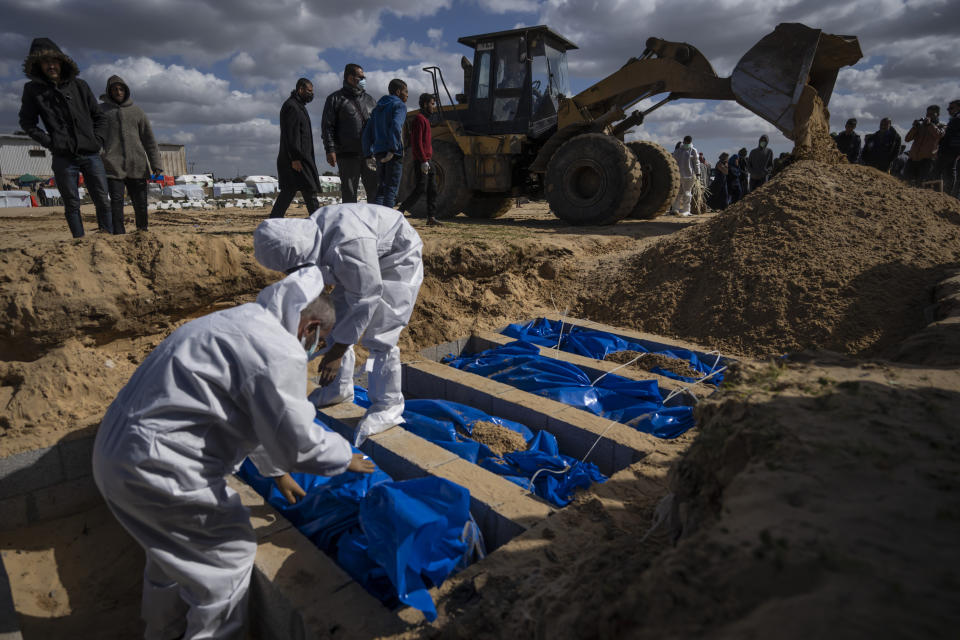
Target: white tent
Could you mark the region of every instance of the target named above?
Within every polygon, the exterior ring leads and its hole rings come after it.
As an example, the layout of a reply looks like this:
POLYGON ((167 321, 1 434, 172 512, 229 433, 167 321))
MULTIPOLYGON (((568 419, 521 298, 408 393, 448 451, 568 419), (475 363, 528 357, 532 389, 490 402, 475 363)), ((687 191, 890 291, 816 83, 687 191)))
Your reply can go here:
POLYGON ((30 192, 26 191, 0 191, 0 207, 28 207, 32 206, 30 195, 30 192))
POLYGON ((244 194, 246 189, 246 183, 227 182, 229 183, 216 183, 213 187, 213 193, 214 197, 220 197, 223 195, 244 194))
POLYGON ((270 176, 258 175, 250 175, 245 178, 245 183, 248 185, 252 185, 258 183, 278 183, 278 179, 274 177, 270 176))
POLYGON ((197 184, 176 184, 178 185, 164 187, 162 191, 163 195, 178 198, 203 199, 205 194, 202 187, 197 184))
POLYGON ((209 187, 214 185, 212 176, 204 174, 186 174, 175 177, 175 184, 179 185, 184 184, 195 184, 209 187))

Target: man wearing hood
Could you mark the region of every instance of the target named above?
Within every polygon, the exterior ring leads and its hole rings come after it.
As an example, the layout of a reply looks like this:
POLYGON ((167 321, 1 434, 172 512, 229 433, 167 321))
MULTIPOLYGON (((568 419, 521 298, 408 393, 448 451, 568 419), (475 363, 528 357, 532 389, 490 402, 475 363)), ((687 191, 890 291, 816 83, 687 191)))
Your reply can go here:
POLYGON ((752 192, 761 186, 768 180, 773 167, 773 154, 772 150, 768 148, 768 137, 765 135, 761 135, 758 143, 758 147, 752 150, 747 159, 746 166, 749 177, 749 190, 752 192))
POLYGON ((891 119, 887 116, 881 119, 878 131, 866 136, 862 152, 862 160, 864 164, 871 166, 883 172, 887 172, 899 153, 901 145, 901 138, 898 132, 893 128, 891 119))
POLYGON ((274 218, 283 217, 297 191, 301 192, 309 214, 319 208, 317 193, 320 189, 320 182, 316 166, 311 120, 305 106, 314 99, 313 85, 307 78, 299 78, 296 87, 282 106, 279 117, 281 138, 277 161, 277 167, 280 190, 269 217, 274 218))
POLYGON ((392 79, 388 86, 388 93, 379 100, 363 132, 362 140, 365 157, 373 156, 377 163, 378 190, 372 203, 393 208, 402 176, 403 162, 403 150, 402 133, 407 111, 405 104, 408 97, 408 89, 406 83, 399 79, 392 79))
POLYGON ((104 140, 105 117, 87 83, 78 77, 78 66, 48 38, 37 38, 32 41, 29 53, 23 64, 24 73, 30 80, 24 85, 18 124, 30 137, 51 152, 54 176, 64 202, 66 220, 73 237, 82 237, 84 233, 80 212, 78 177, 82 172, 87 189, 95 205, 99 230, 113 232, 104 166, 99 154, 104 140), (44 128, 37 126, 41 120, 44 128))
POLYGON ((118 521, 146 551, 142 607, 147 639, 186 638, 245 638, 247 594, 257 545, 247 509, 226 481, 248 455, 262 474, 274 477, 281 492, 292 502, 305 494, 288 473, 294 470, 330 476, 349 471, 372 473, 374 466, 355 453, 342 437, 315 424, 315 407, 306 399, 307 359, 330 331, 336 319, 329 299, 321 294, 324 285, 320 270, 306 268, 263 290, 256 301, 195 319, 177 329, 149 354, 108 409, 99 428, 94 445, 93 466, 95 482, 118 521))
POLYGON ((113 233, 120 234, 126 233, 123 213, 124 191, 128 192, 134 209, 137 230, 146 231, 148 227, 147 200, 147 180, 151 173, 160 173, 162 169, 161 157, 149 120, 143 110, 133 103, 129 87, 120 76, 114 75, 107 80, 106 94, 102 98, 101 108, 105 116, 106 126, 104 148, 101 154, 107 177, 112 213, 113 233))
POLYGON ((332 295, 337 313, 337 323, 328 340, 330 346, 319 365, 321 387, 310 396, 319 407, 353 400, 354 346, 359 342, 368 349, 372 367, 369 376, 368 392, 371 405, 358 425, 355 444, 400 422, 404 407, 398 342, 400 334, 409 322, 423 277, 421 238, 400 212, 380 206, 364 204, 343 204, 321 208, 308 219, 267 219, 254 232, 254 256, 265 267, 286 273, 308 264, 320 266, 328 283, 336 285, 332 295))
POLYGON ((377 189, 376 168, 363 157, 361 138, 364 127, 375 105, 375 99, 365 92, 366 79, 363 68, 359 64, 349 63, 344 68, 344 80, 342 88, 327 97, 322 116, 321 129, 327 162, 332 166, 338 167, 341 181, 342 202, 347 203, 357 203, 357 194, 361 180, 367 195, 368 201, 372 201, 377 189))
POLYGON ((687 217, 692 215, 691 210, 692 192, 694 181, 699 179, 701 169, 699 159, 699 153, 692 144, 692 137, 688 135, 683 138, 682 143, 679 143, 673 154, 679 168, 680 182, 680 187, 676 197, 671 207, 678 216, 687 217))

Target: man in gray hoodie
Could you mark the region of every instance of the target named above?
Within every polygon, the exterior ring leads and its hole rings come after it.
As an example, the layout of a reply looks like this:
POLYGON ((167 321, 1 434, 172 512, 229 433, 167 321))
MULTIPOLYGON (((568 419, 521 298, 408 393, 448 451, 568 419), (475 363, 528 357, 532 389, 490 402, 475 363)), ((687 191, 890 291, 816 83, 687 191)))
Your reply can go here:
POLYGON ((113 229, 115 234, 125 233, 123 206, 125 189, 129 194, 134 210, 137 229, 145 232, 148 227, 147 204, 147 180, 152 173, 161 173, 161 157, 148 118, 141 108, 133 104, 129 87, 120 76, 114 75, 107 80, 106 95, 102 97, 101 108, 105 115, 106 127, 104 146, 101 154, 107 177, 111 205, 113 229))
POLYGON ((749 190, 752 192, 761 186, 768 180, 773 167, 773 152, 768 146, 768 137, 762 134, 759 139, 758 147, 752 150, 747 159, 747 168, 749 175, 749 190))

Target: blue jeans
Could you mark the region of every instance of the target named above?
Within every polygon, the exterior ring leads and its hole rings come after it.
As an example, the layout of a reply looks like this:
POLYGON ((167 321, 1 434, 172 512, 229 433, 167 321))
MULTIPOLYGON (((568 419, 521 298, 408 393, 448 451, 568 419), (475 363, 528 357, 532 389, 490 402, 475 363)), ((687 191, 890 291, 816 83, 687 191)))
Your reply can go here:
POLYGON ((53 155, 52 164, 56 185, 59 190, 64 203, 66 220, 73 237, 83 237, 84 231, 80 211, 80 202, 78 184, 78 177, 82 172, 86 186, 95 206, 99 230, 113 233, 110 202, 104 166, 98 153, 88 155, 66 156, 53 155))
POLYGON ((392 208, 394 206, 401 180, 403 165, 403 160, 402 156, 395 156, 388 162, 380 162, 381 158, 386 154, 376 153, 378 185, 376 196, 372 203, 392 208))

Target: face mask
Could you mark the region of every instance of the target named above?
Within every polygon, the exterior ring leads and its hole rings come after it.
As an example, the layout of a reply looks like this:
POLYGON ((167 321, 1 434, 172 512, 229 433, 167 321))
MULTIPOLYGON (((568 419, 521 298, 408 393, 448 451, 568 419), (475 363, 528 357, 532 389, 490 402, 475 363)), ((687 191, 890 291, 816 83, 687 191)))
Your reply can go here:
POLYGON ((366 80, 365 78, 361 78, 358 82, 358 87, 361 89, 365 89, 366 84, 366 80))
POLYGON ((306 353, 308 360, 312 359, 317 352, 320 340, 320 336, 319 331, 315 331, 315 339, 311 347, 307 347, 307 336, 305 335, 300 338, 300 342, 306 353))
POLYGON ((767 142, 765 141, 760 141, 759 145, 761 148, 765 148, 767 146, 767 142))
POLYGON ((692 146, 692 144, 690 143, 686 143, 682 145, 683 149, 689 150, 692 146))

